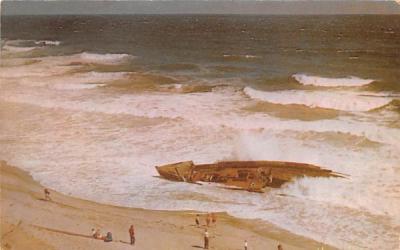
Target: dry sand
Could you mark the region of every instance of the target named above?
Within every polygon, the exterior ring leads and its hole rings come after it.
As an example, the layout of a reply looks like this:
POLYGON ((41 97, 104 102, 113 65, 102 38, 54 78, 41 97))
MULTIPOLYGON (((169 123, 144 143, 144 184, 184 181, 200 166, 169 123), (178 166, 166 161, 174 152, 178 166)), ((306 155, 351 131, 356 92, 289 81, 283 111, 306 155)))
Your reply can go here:
MULTIPOLYGON (((43 187, 38 183, 27 173, 0 161, 1 173, 1 249, 37 249, 41 250, 50 249, 65 249, 70 250, 85 249, 150 249, 165 250, 198 249, 202 248, 203 242, 203 234, 205 226, 198 228, 194 225, 196 211, 157 211, 113 206, 80 199, 69 196, 50 190, 52 201, 44 201, 43 187), (113 242, 107 243, 90 237, 92 228, 99 228, 104 235, 108 231, 113 233, 113 242), (130 224, 134 224, 136 233, 136 243, 133 247, 129 243, 128 229, 130 224)), ((236 219, 226 214, 220 213, 217 217, 217 224, 209 228, 210 236, 210 249, 219 249, 224 250, 233 249, 242 250, 245 238, 249 243, 249 250, 264 249, 277 249, 278 242, 282 244, 285 250, 310 249, 317 249, 323 246, 325 250, 333 248, 303 237, 295 235, 271 225, 255 220, 236 219)), ((205 216, 201 215, 201 223, 205 224, 205 216)))

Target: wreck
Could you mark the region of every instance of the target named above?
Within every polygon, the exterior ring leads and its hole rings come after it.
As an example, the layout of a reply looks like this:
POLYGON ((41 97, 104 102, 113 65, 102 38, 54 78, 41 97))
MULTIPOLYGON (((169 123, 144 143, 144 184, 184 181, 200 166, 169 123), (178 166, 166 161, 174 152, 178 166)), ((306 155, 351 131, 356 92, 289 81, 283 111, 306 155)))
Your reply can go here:
POLYGON ((263 192, 266 187, 275 188, 279 188, 285 183, 301 177, 344 177, 344 175, 333 171, 309 164, 292 162, 272 161, 225 161, 209 164, 195 164, 191 161, 187 161, 159 166, 155 166, 161 177, 173 181, 187 182, 189 183, 210 182, 222 184, 235 189, 239 189, 254 192, 263 192))

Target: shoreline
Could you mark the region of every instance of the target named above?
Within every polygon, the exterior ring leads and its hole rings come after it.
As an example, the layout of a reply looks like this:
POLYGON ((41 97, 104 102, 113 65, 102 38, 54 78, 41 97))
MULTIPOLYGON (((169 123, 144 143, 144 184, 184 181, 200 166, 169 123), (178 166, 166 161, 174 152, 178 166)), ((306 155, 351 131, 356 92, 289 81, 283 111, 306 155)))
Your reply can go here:
MULTIPOLYGON (((1 173, 1 249, 150 249, 201 249, 203 245, 203 235, 205 227, 205 212, 151 210, 116 206, 98 203, 65 195, 50 189, 52 201, 45 201, 43 193, 44 187, 37 182, 26 172, 16 167, 10 166, 4 161, 0 161, 1 173), (99 228, 104 236, 109 230, 113 236, 113 242, 104 242, 91 237, 91 228, 99 228), (135 224, 136 242, 135 246, 130 246, 128 230, 131 224, 135 224), (195 224, 195 214, 200 214, 200 229, 195 224)), ((331 246, 289 232, 271 224, 257 220, 235 218, 225 213, 217 213, 217 223, 208 228, 210 235, 210 249, 244 249, 244 239, 248 241, 249 249, 277 249, 277 245, 281 244, 285 250, 316 249, 323 247, 323 249, 337 249, 331 246)))

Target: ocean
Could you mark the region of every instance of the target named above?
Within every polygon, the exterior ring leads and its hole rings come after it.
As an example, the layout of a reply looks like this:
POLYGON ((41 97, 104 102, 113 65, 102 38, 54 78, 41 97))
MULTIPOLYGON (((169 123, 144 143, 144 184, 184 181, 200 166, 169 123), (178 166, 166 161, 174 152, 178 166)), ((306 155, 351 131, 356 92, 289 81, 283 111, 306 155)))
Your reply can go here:
POLYGON ((157 15, 127 15, 69 16, 2 16, 1 32, 0 105, 0 158, 29 171, 41 183, 66 194, 122 206, 172 210, 226 211, 233 216, 267 221, 292 232, 344 249, 397 249, 399 245, 400 212, 400 15, 325 16, 157 15), (158 178, 154 166, 193 159, 194 163, 210 163, 223 160, 278 160, 310 163, 345 174, 348 178, 303 178, 263 194, 228 190, 212 184, 196 185, 172 182, 158 178))

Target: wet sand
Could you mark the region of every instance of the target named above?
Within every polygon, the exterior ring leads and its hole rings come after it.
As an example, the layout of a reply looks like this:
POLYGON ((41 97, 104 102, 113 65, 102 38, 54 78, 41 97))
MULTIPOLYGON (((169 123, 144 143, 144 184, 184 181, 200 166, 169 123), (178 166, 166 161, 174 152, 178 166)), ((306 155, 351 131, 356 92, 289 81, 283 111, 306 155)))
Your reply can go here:
MULTIPOLYGON (((205 226, 205 215, 201 214, 201 228, 196 227, 194 222, 196 211, 159 211, 120 207, 98 203, 69 196, 50 190, 52 201, 45 201, 43 193, 44 187, 35 181, 28 173, 1 161, 1 245, 2 249, 131 249, 163 249, 167 250, 192 249, 201 249, 203 245, 203 234, 205 226), (100 229, 102 234, 106 234, 109 230, 113 235, 113 242, 108 243, 94 239, 90 236, 92 228, 100 229), (130 224, 135 224, 136 242, 135 246, 130 246, 128 231, 130 224)), ((249 241, 249 249, 277 249, 278 243, 282 244, 285 250, 310 249, 334 249, 329 246, 317 242, 288 232, 271 225, 255 220, 246 220, 234 218, 224 213, 218 213, 217 218, 217 223, 209 228, 210 236, 210 249, 244 249, 244 240, 249 241)))

